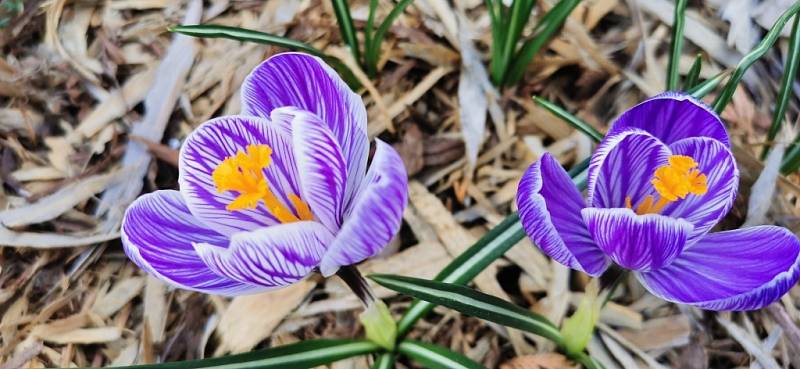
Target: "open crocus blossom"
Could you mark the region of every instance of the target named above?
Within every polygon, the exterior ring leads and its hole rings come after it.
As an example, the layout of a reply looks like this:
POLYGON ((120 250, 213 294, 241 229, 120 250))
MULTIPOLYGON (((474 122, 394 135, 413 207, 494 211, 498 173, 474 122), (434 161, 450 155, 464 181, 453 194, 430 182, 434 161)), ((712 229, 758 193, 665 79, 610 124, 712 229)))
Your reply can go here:
POLYGON ((122 226, 121 237, 126 254, 140 267, 171 285, 181 288, 215 294, 236 295, 281 287, 297 282, 317 269, 327 277, 342 267, 357 263, 378 253, 398 233, 407 199, 407 177, 402 160, 391 146, 379 140, 368 170, 369 149, 365 106, 332 69, 316 57, 295 53, 283 53, 268 59, 250 73, 241 90, 243 110, 241 115, 216 118, 201 125, 187 138, 180 152, 179 167, 180 191, 161 190, 140 197, 127 209, 122 226))
POLYGON ((556 261, 593 276, 599 276, 613 263, 632 271, 651 293, 668 301, 692 305, 711 310, 749 310, 761 308, 780 298, 796 283, 800 274, 800 243, 795 235, 781 227, 763 226, 711 233, 711 229, 731 209, 737 193, 739 175, 724 125, 717 115, 703 104, 686 95, 667 93, 642 102, 620 116, 591 158, 588 174, 587 197, 585 201, 565 171, 553 157, 546 154, 525 173, 519 186, 517 201, 521 221, 527 233, 542 250, 556 261))

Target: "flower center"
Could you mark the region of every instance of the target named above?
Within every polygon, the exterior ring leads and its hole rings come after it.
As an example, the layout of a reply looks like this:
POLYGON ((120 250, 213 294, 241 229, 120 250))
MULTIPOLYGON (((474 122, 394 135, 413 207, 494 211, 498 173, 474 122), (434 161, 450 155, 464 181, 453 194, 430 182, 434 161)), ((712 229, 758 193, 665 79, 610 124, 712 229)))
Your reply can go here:
MULTIPOLYGON (((707 176, 697 169, 698 163, 688 156, 678 155, 671 155, 668 160, 668 164, 657 168, 651 183, 660 196, 657 202, 653 195, 648 195, 638 205, 635 210, 637 214, 659 213, 667 205, 680 199, 685 199, 689 194, 698 195, 703 195, 708 191, 707 182, 707 176)), ((626 208, 633 208, 630 196, 626 197, 626 208)))
POLYGON ((226 210, 231 211, 256 208, 259 202, 263 200, 269 212, 273 215, 282 223, 288 223, 303 220, 312 220, 313 216, 308 205, 293 193, 288 196, 296 212, 292 212, 280 201, 270 189, 263 170, 270 165, 272 150, 269 145, 248 145, 245 151, 239 150, 236 155, 229 156, 213 170, 212 177, 218 192, 234 191, 239 194, 231 203, 226 206, 226 210))

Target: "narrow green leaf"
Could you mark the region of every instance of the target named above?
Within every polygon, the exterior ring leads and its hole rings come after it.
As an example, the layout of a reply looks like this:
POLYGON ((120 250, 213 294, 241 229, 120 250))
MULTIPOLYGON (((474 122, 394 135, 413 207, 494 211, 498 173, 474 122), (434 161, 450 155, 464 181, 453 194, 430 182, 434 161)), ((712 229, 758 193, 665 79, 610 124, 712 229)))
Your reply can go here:
POLYGON ((513 58, 513 62, 510 66, 503 84, 509 86, 518 83, 523 76, 528 66, 535 56, 550 40, 581 0, 560 0, 553 8, 543 16, 535 28, 533 37, 526 41, 520 50, 513 58))
MULTIPOLYGON (((522 227, 517 213, 513 213, 505 218, 502 222, 493 228, 468 249, 453 260, 433 279, 440 282, 458 284, 465 284, 473 279, 489 265, 504 254, 517 243, 525 237, 525 233, 522 227)), ((405 313, 398 323, 398 336, 401 337, 408 333, 416 322, 433 309, 435 305, 426 301, 416 300, 405 313)), ((579 163, 578 167, 585 167, 580 171, 570 171, 570 175, 577 187, 581 190, 585 189, 589 159, 579 163)))
POLYGON ((198 360, 173 362, 158 364, 118 367, 122 369, 190 369, 197 368, 220 369, 295 369, 312 368, 351 357, 379 352, 382 348, 366 340, 310 340, 288 345, 241 354, 222 357, 198 360))
POLYGON ((223 38, 246 42, 251 42, 287 48, 291 50, 303 52, 320 57, 333 66, 342 76, 351 88, 358 89, 360 85, 351 70, 340 60, 326 54, 310 45, 303 42, 276 35, 247 29, 217 25, 178 25, 170 28, 169 31, 179 33, 194 37, 207 38, 223 38))
POLYGON ((338 23, 342 38, 349 47, 353 56, 355 61, 361 63, 359 45, 353 21, 350 12, 349 7, 346 0, 331 0, 332 5, 338 23))
POLYGON ((721 72, 712 78, 705 81, 693 87, 687 91, 690 95, 698 99, 700 99, 704 97, 716 88, 728 74, 727 72, 721 72))
POLYGON ((390 352, 387 352, 380 354, 373 364, 371 369, 394 369, 395 358, 395 354, 390 352))
POLYGON ((300 51, 324 58, 331 58, 319 50, 306 43, 281 36, 271 34, 247 29, 218 25, 209 24, 207 25, 180 25, 174 26, 169 29, 171 32, 175 32, 195 37, 210 38, 224 38, 246 42, 252 42, 277 46, 286 48, 291 50, 300 51))
POLYGON ((782 77, 780 89, 773 114, 772 122, 768 132, 767 141, 761 156, 762 161, 766 158, 772 143, 780 130, 782 124, 785 119, 785 114, 789 101, 793 94, 793 86, 800 61, 800 14, 794 16, 794 19, 787 57, 784 67, 784 73, 782 77))
POLYGON ((736 88, 747 70, 759 59, 768 52, 780 35, 785 25, 791 17, 795 15, 800 9, 800 1, 797 1, 785 12, 778 18, 762 40, 751 52, 744 56, 735 69, 731 77, 723 90, 714 102, 712 106, 718 114, 722 112, 731 100, 736 88))
MULTIPOLYGON (((514 213, 508 217, 482 237, 472 246, 456 258, 436 276, 435 280, 442 282, 458 284, 464 284, 470 281, 495 260, 503 255, 509 249, 525 237, 525 233, 519 221, 518 215, 514 213)), ((421 317, 428 313, 435 305, 425 301, 415 301, 398 323, 398 336, 403 337, 421 317)))
POLYGON ((368 49, 366 59, 367 69, 373 71, 372 74, 377 73, 377 65, 380 53, 380 49, 383 41, 391 25, 403 12, 413 0, 401 0, 390 12, 377 29, 367 47, 368 49))
POLYGON ((511 6, 510 17, 503 20, 508 22, 504 39, 502 44, 496 46, 500 48, 500 60, 492 61, 494 65, 496 61, 497 77, 497 81, 503 81, 512 57, 516 51, 518 42, 522 31, 530 16, 530 12, 532 9, 532 0, 514 0, 511 6), (524 13, 527 9, 528 13, 524 13))
POLYGON ((684 82, 683 89, 688 90, 692 88, 697 85, 702 66, 702 54, 698 53, 694 61, 692 66, 689 71, 684 82))
POLYGON ((379 274, 367 276, 386 288, 426 301, 453 309, 462 313, 493 322, 501 325, 515 328, 547 338, 555 342, 560 346, 564 344, 564 339, 561 335, 558 328, 546 318, 497 297, 480 292, 465 286, 409 277, 379 274))
POLYGON ((368 13, 368 17, 367 22, 365 28, 365 49, 366 47, 365 54, 366 54, 370 44, 371 44, 372 37, 374 30, 375 14, 377 10, 379 0, 370 0, 368 13))
POLYGON ((588 136, 598 143, 605 136, 602 134, 589 124, 555 104, 547 100, 537 96, 532 96, 535 102, 546 109, 553 114, 575 128, 588 136))
POLYGON ((675 5, 670 56, 668 66, 667 85, 666 87, 667 91, 673 91, 678 89, 680 79, 679 64, 680 58, 682 51, 684 38, 683 37, 685 22, 685 12, 688 0, 677 0, 675 5))
POLYGON ((781 173, 786 174, 784 175, 790 174, 796 171, 800 168, 800 144, 798 142, 797 138, 791 147, 789 148, 785 154, 785 157, 781 167, 781 173))
POLYGON ((492 37, 491 54, 489 70, 492 81, 495 85, 499 86, 503 83, 501 78, 503 73, 500 62, 502 59, 504 41, 508 30, 508 23, 503 21, 502 8, 502 0, 485 0, 490 18, 490 22, 492 37))
POLYGON ((405 340, 398 346, 398 351, 421 364, 426 368, 431 369, 487 369, 463 355, 449 350, 443 347, 413 340, 405 340))

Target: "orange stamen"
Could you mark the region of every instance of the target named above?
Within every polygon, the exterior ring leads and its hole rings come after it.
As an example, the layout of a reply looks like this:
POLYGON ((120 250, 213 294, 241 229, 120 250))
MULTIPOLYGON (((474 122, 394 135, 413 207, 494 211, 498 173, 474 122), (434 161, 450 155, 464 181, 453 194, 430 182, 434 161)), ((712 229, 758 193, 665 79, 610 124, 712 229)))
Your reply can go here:
POLYGON ((292 194, 288 196, 296 212, 293 212, 277 198, 270 188, 262 170, 270 165, 272 150, 268 145, 247 145, 246 152, 241 150, 234 155, 227 158, 215 168, 212 177, 218 192, 235 191, 239 194, 231 203, 226 206, 226 210, 231 211, 257 208, 259 201, 263 201, 267 210, 282 223, 289 223, 301 220, 313 220, 313 215, 309 207, 299 196, 292 194))

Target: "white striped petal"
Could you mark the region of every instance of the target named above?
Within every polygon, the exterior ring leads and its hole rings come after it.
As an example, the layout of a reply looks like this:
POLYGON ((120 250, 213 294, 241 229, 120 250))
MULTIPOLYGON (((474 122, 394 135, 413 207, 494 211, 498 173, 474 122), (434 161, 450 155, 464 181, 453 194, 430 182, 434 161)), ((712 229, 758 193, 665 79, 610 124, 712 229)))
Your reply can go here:
POLYGON ((234 280, 267 288, 276 288, 294 283, 304 278, 318 266, 326 247, 333 239, 333 235, 321 224, 311 221, 301 221, 263 228, 250 232, 242 232, 234 235, 228 248, 222 248, 203 243, 194 245, 197 253, 210 270, 234 280))

